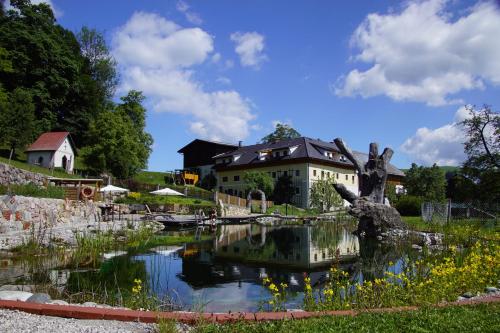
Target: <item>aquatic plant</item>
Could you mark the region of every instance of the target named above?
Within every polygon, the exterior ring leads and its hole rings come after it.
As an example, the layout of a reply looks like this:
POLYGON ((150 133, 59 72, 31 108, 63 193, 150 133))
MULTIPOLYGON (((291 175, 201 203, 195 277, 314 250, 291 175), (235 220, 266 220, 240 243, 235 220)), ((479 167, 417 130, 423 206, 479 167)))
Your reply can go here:
POLYGON ((112 233, 111 232, 92 234, 76 232, 75 235, 77 246, 72 255, 72 262, 74 266, 94 267, 98 266, 102 258, 103 253, 117 247, 117 242, 112 233))

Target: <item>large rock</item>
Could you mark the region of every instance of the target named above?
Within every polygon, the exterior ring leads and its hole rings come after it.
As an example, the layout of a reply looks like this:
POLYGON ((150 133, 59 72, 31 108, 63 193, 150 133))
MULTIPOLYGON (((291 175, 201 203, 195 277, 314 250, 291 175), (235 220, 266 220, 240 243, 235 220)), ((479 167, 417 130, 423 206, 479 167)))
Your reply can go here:
POLYGON ((0 286, 0 291, 20 291, 31 292, 34 290, 34 286, 32 285, 8 285, 10 284, 6 285, 0 286))
POLYGON ((349 214, 359 219, 358 228, 357 232, 360 237, 375 237, 380 236, 388 230, 397 229, 407 229, 406 224, 402 221, 399 213, 395 208, 382 204, 370 201, 364 197, 362 197, 354 200, 349 210, 349 214))
POLYGON ((19 291, 0 291, 0 300, 4 300, 21 301, 25 301, 30 298, 33 294, 29 292, 19 291))
POLYGON ((44 293, 36 293, 26 300, 26 302, 33 303, 38 303, 43 304, 47 303, 51 301, 51 297, 48 294, 44 293))

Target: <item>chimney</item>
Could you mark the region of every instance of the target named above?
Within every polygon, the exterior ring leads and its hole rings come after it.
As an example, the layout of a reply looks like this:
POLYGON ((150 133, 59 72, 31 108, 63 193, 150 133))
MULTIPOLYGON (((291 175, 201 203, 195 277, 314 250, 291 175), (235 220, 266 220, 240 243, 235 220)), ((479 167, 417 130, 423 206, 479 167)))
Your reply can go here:
POLYGON ((238 147, 242 147, 243 143, 244 142, 240 140, 239 142, 238 140, 238 147))

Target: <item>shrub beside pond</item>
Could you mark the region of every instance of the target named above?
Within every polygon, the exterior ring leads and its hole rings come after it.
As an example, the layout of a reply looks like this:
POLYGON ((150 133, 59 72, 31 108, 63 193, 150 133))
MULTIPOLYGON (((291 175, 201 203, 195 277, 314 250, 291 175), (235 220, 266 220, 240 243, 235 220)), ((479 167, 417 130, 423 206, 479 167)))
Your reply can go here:
POLYGON ((394 204, 394 206, 402 216, 416 216, 420 215, 421 210, 422 198, 420 197, 408 195, 404 195, 399 198, 394 204))

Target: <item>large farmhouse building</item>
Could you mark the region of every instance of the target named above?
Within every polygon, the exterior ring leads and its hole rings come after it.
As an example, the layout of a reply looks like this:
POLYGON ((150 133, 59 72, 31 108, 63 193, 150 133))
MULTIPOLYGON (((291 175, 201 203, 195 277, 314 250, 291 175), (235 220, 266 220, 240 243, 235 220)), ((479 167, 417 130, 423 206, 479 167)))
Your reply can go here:
POLYGON ((75 147, 69 132, 47 132, 40 135, 38 139, 26 150, 27 154, 27 159, 29 164, 36 165, 48 168, 61 168, 69 173, 73 172, 75 156, 75 147))
POLYGON ((215 169, 213 169, 215 161, 213 157, 222 153, 236 150, 239 146, 223 143, 197 139, 196 139, 191 142, 179 150, 178 153, 183 154, 183 169, 198 173, 201 179, 208 174, 213 173, 215 169))
MULTIPOLYGON (((217 183, 217 191, 241 197, 245 197, 246 186, 243 180, 243 175, 249 171, 259 171, 268 173, 275 182, 283 175, 291 176, 295 189, 295 194, 291 202, 297 206, 305 208, 310 205, 310 190, 315 181, 333 177, 337 183, 343 184, 354 193, 358 193, 358 176, 353 164, 341 153, 335 143, 303 137, 269 143, 244 146, 236 146, 232 149, 214 156, 211 166, 216 171, 217 183)), ((388 165, 388 182, 397 185, 401 184, 405 174, 393 165, 388 165)), ((189 146, 193 152, 198 144, 196 140, 183 148, 184 152, 185 164, 188 153, 184 149, 189 146)), ((354 152, 360 159, 367 160, 368 156, 364 153, 354 152)), ((200 145, 199 150, 204 150, 200 145)))

